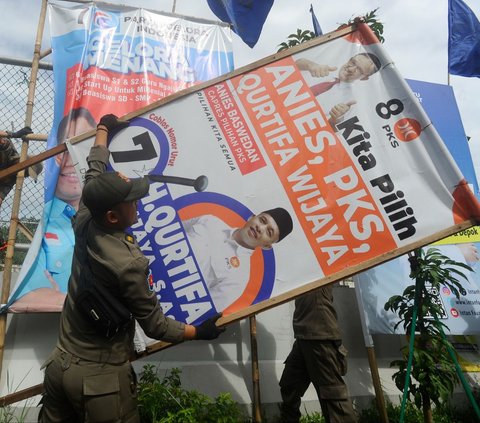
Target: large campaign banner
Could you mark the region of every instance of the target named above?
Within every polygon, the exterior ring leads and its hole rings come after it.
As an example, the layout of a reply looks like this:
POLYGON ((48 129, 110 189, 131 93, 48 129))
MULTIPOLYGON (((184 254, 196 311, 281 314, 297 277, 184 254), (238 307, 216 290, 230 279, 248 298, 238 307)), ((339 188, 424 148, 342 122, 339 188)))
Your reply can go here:
MULTIPOLYGON (((85 4, 74 6, 49 2, 48 6, 54 69, 55 93, 54 123, 48 139, 48 149, 66 141, 65 140, 94 129, 101 116, 107 113, 123 115, 181 90, 231 71, 233 67, 232 41, 230 28, 223 24, 124 6, 85 4)), ((40 224, 16 285, 7 304, 10 312, 61 311, 70 272, 74 241, 70 220, 77 210, 81 192, 81 183, 75 172, 74 163, 69 153, 61 153, 47 162, 45 172, 45 202, 44 217, 40 224)))
MULTIPOLYGON (((223 312, 223 322, 232 321, 273 306, 317 287, 345 277, 472 225, 479 216, 479 204, 427 115, 383 48, 366 25, 359 24, 262 60, 244 69, 200 86, 129 115, 131 125, 110 137, 110 168, 129 176, 160 175, 171 177, 167 182, 153 178, 148 195, 139 202, 139 220, 131 229, 150 264, 151 273, 145 283, 159 298, 166 314, 176 319, 195 324, 219 311, 223 312), (269 219, 278 207, 286 209, 293 219, 293 231, 278 243, 277 228, 269 219)), ((77 172, 83 176, 87 167, 85 159, 94 139, 68 144, 77 164, 77 172)))

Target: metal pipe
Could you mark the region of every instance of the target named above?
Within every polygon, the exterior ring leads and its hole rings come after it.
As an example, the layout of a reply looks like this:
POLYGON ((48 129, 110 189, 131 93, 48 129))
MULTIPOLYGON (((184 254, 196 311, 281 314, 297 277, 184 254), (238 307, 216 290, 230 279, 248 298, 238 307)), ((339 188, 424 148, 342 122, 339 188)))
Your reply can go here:
MULTIPOLYGON (((3 57, 0 56, 0 63, 17 66, 30 67, 32 67, 32 62, 30 61, 20 59, 16 59, 3 57)), ((41 69, 49 70, 53 70, 53 65, 50 63, 39 63, 38 67, 41 69)))

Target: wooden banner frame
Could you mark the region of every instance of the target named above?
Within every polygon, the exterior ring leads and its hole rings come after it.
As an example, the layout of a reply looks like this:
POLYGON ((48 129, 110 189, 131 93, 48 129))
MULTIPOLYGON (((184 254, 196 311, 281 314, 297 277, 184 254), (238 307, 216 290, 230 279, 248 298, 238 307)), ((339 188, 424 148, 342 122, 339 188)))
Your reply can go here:
MULTIPOLYGON (((344 269, 337 272, 333 275, 327 276, 272 298, 265 300, 223 317, 218 320, 218 324, 222 326, 240 320, 267 310, 292 300, 299 296, 322 286, 342 280, 362 271, 366 270, 386 261, 393 259, 415 249, 429 244, 480 223, 480 221, 469 219, 461 223, 457 224, 410 244, 385 253, 378 257, 344 269)), ((357 30, 358 24, 357 22, 289 49, 269 56, 224 75, 194 86, 185 89, 126 115, 122 118, 129 120, 200 90, 213 86, 231 78, 256 69, 283 58, 315 46, 320 45, 345 36, 357 30)), ((94 136, 94 131, 70 139, 70 144, 76 144, 94 136)), ((151 353, 163 348, 170 344, 163 342, 159 342, 149 346, 146 352, 151 353)))
MULTIPOLYGON (((349 267, 337 272, 333 275, 327 276, 277 296, 249 306, 219 319, 218 324, 225 325, 240 320, 290 301, 303 294, 325 285, 350 277, 355 274, 373 267, 381 263, 395 258, 415 249, 434 242, 480 223, 480 221, 470 219, 452 226, 420 240, 386 253, 373 259, 365 261, 360 264, 349 267)), ((256 69, 283 58, 318 45, 326 43, 354 32, 359 25, 355 23, 278 53, 269 56, 224 75, 185 89, 126 115, 121 118, 129 120, 188 95, 212 86, 231 78, 256 69)), ((65 144, 61 144, 39 155, 31 157, 12 167, 0 172, 0 178, 7 176, 28 166, 66 150, 65 144)), ((96 131, 92 130, 68 140, 72 144, 76 144, 93 137, 96 131)), ((160 342, 157 349, 157 344, 152 344, 147 351, 152 352, 164 348, 167 343, 160 342)))

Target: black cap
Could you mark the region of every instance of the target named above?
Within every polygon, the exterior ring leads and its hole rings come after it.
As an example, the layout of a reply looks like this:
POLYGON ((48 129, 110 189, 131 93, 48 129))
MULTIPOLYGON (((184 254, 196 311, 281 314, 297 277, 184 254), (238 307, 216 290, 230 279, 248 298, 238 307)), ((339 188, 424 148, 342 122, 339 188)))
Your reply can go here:
POLYGON ((270 215, 275 221, 279 229, 279 242, 292 231, 293 227, 293 222, 290 213, 286 209, 279 207, 264 211, 262 213, 270 215))
POLYGON ((149 187, 149 183, 147 177, 139 178, 129 178, 119 172, 106 172, 87 182, 83 190, 82 197, 84 203, 90 211, 106 211, 110 210, 116 205, 123 202, 135 201, 141 199, 148 193, 149 187))

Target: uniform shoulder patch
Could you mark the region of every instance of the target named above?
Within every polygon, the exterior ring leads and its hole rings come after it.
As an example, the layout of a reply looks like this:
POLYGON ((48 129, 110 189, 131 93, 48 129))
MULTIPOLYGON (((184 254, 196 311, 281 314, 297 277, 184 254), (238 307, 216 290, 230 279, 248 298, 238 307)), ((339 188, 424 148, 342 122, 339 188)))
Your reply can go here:
POLYGON ((125 237, 126 241, 132 244, 136 243, 135 242, 135 239, 132 235, 128 234, 126 234, 125 237))
POLYGON ((156 291, 155 290, 155 286, 153 276, 151 269, 149 269, 147 277, 147 282, 148 290, 152 292, 156 291))

